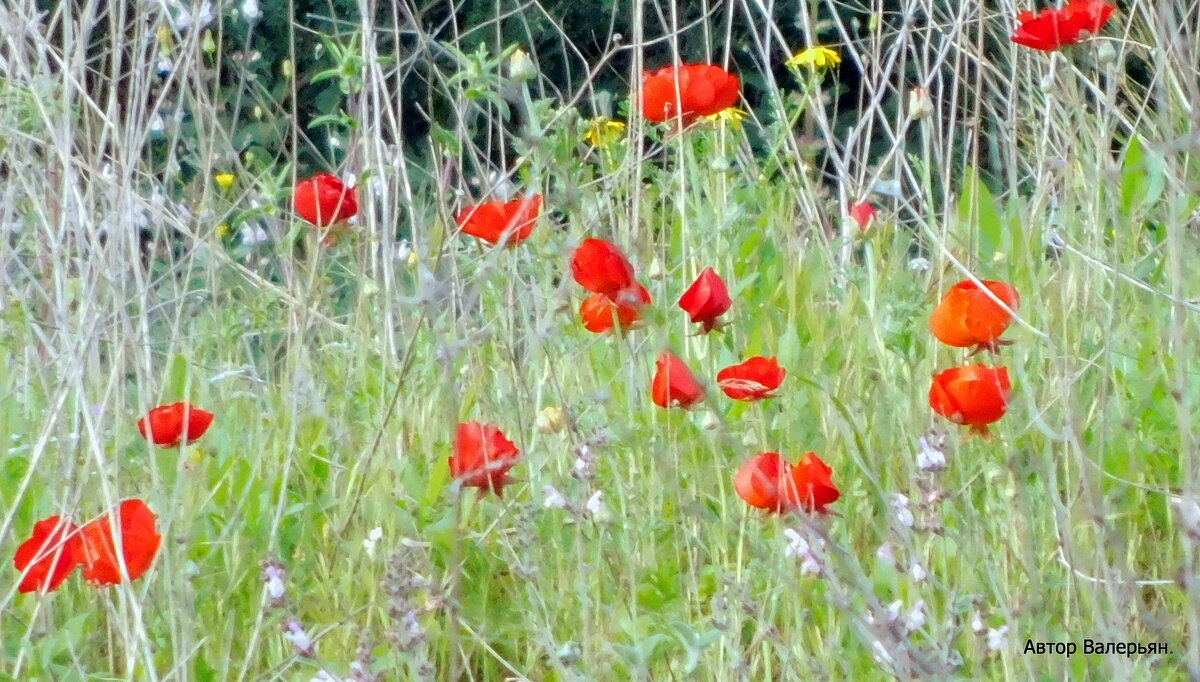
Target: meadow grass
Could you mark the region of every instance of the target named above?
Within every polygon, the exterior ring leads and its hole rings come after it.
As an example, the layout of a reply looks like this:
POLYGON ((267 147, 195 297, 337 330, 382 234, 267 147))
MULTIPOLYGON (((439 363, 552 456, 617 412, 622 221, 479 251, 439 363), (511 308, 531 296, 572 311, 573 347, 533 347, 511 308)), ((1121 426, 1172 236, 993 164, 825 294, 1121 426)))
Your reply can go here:
MULTIPOLYGON (((1200 53, 1196 3, 1131 1, 1097 38, 1059 54, 1035 53, 1006 43, 1016 7, 909 3, 926 18, 831 46, 864 71, 864 94, 850 128, 837 127, 825 73, 797 69, 785 95, 769 70, 758 73, 767 91, 745 121, 718 120, 675 135, 632 117, 628 133, 598 148, 582 142, 598 96, 586 82, 552 96, 548 83, 507 78, 505 47, 448 61, 456 35, 421 35, 436 85, 458 105, 428 140, 405 146, 398 105, 413 64, 381 61, 371 47, 394 27, 348 22, 330 39, 361 57, 344 109, 356 125, 341 140, 362 204, 354 235, 328 249, 287 210, 293 158, 246 160, 214 114, 223 104, 200 29, 178 31, 171 75, 155 87, 155 56, 133 49, 126 98, 88 99, 82 43, 46 39, 47 21, 80 29, 88 19, 66 12, 29 25, 31 1, 0 10, 0 120, 2 299, 0 314, 0 554, 0 673, 11 680, 528 679, 536 680, 1035 679, 1182 679, 1200 676, 1195 417, 1200 185, 1196 131, 1200 53), (997 358, 1011 370, 1015 395, 991 442, 972 437, 929 410, 930 375, 965 361, 965 352, 937 344, 926 325, 942 292, 968 275, 1011 282, 1021 294, 1019 313, 997 358), (127 497, 143 497, 158 514, 164 545, 152 571, 134 583, 99 590, 74 577, 52 595, 19 594, 9 557, 37 520, 58 513, 86 521, 127 497), (578 324, 581 292, 566 268, 573 247, 588 235, 608 238, 624 247, 654 299, 641 326, 624 334, 591 335, 578 324), (749 455, 776 450, 793 459, 811 449, 831 465, 842 494, 829 515, 764 516, 737 498, 731 476, 749 455), (458 421, 497 423, 522 451, 503 499, 456 487, 446 465, 458 421), (546 194, 546 210, 529 242, 496 250, 455 233, 454 209, 509 185, 546 194), (134 426, 150 406, 186 399, 217 414, 209 434, 183 449, 155 449, 134 426), (721 368, 756 354, 775 356, 790 373, 777 398, 753 405, 726 400, 712 379, 721 368), (648 398, 655 357, 669 347, 710 384, 706 403, 691 411, 657 409, 648 398), (729 281, 735 302, 725 329, 701 336, 674 303, 705 265, 729 281), (1075 641, 1166 643, 1154 655, 1034 655, 1025 643, 1075 641), (183 182, 172 150, 185 141, 179 111, 192 126, 187 142, 207 165, 183 182), (862 235, 845 208, 864 197, 881 208, 877 226, 862 235), (808 147, 820 140, 838 172, 821 178, 808 147), (919 85, 930 93, 933 116, 914 115, 909 94, 919 85), (475 143, 505 140, 502 162, 475 143), (565 428, 546 423, 546 407, 562 409, 565 428), (931 449, 945 454, 944 471, 927 465, 931 449), (211 179, 226 170, 237 179, 225 190, 211 179)), ((767 16, 757 59, 773 67, 805 45, 779 45, 769 30, 781 16, 767 16)), ((158 8, 105 7, 141 31, 167 22, 158 8)), ((613 49, 665 38, 642 26, 613 49)), ((721 40, 723 9, 701 27, 721 40)), ((734 2, 726 9, 759 15, 762 4, 734 2)), ((304 147, 306 131, 293 128, 290 150, 304 147)), ((673 11, 635 0, 631 12, 673 11)), ((111 36, 114 52, 142 37, 111 36)))

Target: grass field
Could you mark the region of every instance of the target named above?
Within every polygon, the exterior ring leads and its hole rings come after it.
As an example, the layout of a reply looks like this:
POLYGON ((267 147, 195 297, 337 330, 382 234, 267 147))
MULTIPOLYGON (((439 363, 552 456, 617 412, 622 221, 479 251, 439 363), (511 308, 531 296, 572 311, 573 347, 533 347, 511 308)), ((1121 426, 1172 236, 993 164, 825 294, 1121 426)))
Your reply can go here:
MULTIPOLYGON (((635 116, 600 147, 583 141, 597 105, 587 84, 554 95, 540 78, 510 78, 508 46, 436 67, 457 114, 413 149, 395 141, 406 66, 363 55, 343 107, 355 124, 339 142, 349 160, 325 170, 356 179, 361 207, 352 233, 330 248, 290 212, 293 159, 238 157, 237 134, 206 114, 223 106, 199 29, 176 30, 170 75, 156 87, 156 55, 134 50, 129 101, 87 99, 84 53, 48 40, 33 17, 28 1, 0 11, 0 435, 0 678, 18 680, 385 680, 1197 679, 1200 675, 1200 491, 1196 445, 1200 198, 1200 7, 1194 2, 1129 0, 1095 39, 1048 54, 1008 43, 1018 7, 913 3, 929 20, 829 47, 865 73, 853 126, 835 125, 829 70, 798 66, 781 83, 768 71, 745 120, 702 121, 680 135, 635 116), (1009 281, 1022 295, 1009 346, 982 360, 1008 366, 1014 393, 989 442, 931 412, 930 376, 968 358, 931 337, 927 320, 944 291, 966 277, 1009 281), (11 556, 37 520, 59 513, 84 522, 135 496, 155 510, 163 543, 152 569, 137 581, 99 589, 74 576, 51 594, 19 594, 11 556), (598 336, 581 328, 569 257, 584 237, 608 238, 624 250, 654 299, 638 329, 598 336), (827 514, 766 515, 744 504, 732 487, 738 465, 762 451, 822 456, 842 494, 827 514), (503 499, 455 485, 447 465, 459 421, 496 423, 522 452, 503 499), (530 240, 502 250, 459 234, 452 215, 465 202, 525 191, 542 192, 546 205, 530 240), (148 408, 180 399, 216 413, 212 429, 194 445, 155 449, 135 427, 148 408), (752 355, 776 356, 789 373, 776 398, 754 404, 729 401, 715 385, 716 371, 752 355), (726 328, 701 336, 675 302, 706 265, 724 276, 734 300, 726 328), (707 401, 692 410, 658 409, 649 398, 656 357, 671 348, 708 384, 707 401), (1083 655, 1085 641, 1140 644, 1154 653, 1083 655), (862 233, 846 213, 860 199, 880 208, 872 230, 862 233), (174 151, 185 139, 200 172, 183 178, 174 151), (1051 642, 1077 643, 1075 656, 1026 651, 1051 642), (821 145, 836 173, 820 176, 813 145, 821 145), (472 143, 506 140, 502 162, 472 143)), ((352 52, 391 28, 361 25, 330 38, 352 52)), ((766 33, 758 56, 773 67, 808 45, 779 45, 766 33)), ((166 20, 149 3, 124 20, 151 33, 166 20)), ((720 37, 722 9, 705 28, 720 37)), ((724 61, 720 50, 685 61, 724 61)))

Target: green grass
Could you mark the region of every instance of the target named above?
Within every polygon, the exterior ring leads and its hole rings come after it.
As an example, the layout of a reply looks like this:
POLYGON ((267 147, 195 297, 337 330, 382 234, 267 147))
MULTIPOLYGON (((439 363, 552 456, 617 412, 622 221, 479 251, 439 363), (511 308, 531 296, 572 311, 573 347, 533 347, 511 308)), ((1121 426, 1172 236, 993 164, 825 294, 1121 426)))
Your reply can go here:
MULTIPOLYGON (((903 36, 911 50, 954 49, 940 100, 949 119, 904 120, 903 136, 877 103, 859 107, 876 132, 850 139, 816 102, 820 86, 756 110, 743 126, 712 124, 661 140, 662 154, 640 154, 623 141, 597 151, 579 142, 586 127, 577 109, 524 90, 522 128, 508 130, 488 99, 461 100, 461 120, 435 135, 420 154, 457 167, 468 196, 481 197, 472 133, 504 135, 520 156, 507 160, 516 186, 544 192, 547 210, 530 240, 515 250, 492 250, 454 233, 455 195, 435 182, 444 170, 400 163, 382 139, 396 130, 366 102, 397 97, 394 83, 365 72, 363 94, 347 97, 362 203, 357 235, 327 249, 286 211, 290 160, 226 163, 229 129, 205 133, 212 164, 194 179, 165 184, 137 142, 148 122, 118 119, 110 176, 92 112, 37 104, 74 87, 51 76, 0 77, 0 157, 12 174, 1 196, 0 449, 0 670, 8 679, 267 680, 352 679, 356 659, 385 679, 1063 679, 1183 679, 1200 669, 1197 539, 1175 515, 1172 500, 1196 498, 1196 357, 1200 180, 1184 94, 1199 86, 1195 37, 1159 76, 1156 107, 1133 104, 1146 96, 1132 80, 1109 77, 1166 39, 1145 16, 1160 5, 1133 1, 1100 39, 1054 57, 1055 87, 1038 88, 1052 58, 1003 48, 978 63, 971 38, 938 32, 933 47, 903 36), (929 377, 966 359, 932 338, 926 321, 942 292, 968 274, 1011 282, 1021 294, 1020 317, 998 359, 1011 370, 1015 397, 990 442, 972 438, 928 409, 929 377), (9 557, 37 520, 59 512, 86 521, 125 497, 143 497, 158 514, 164 544, 153 570, 133 584, 98 591, 74 577, 52 595, 19 595, 9 557), (592 336, 576 320, 582 293, 566 267, 573 246, 586 236, 610 237, 626 250, 654 299, 643 326, 624 335, 592 336), (842 496, 829 516, 764 517, 738 499, 731 479, 741 461, 768 449, 795 458, 811 449, 831 465, 842 496), (447 467, 457 421, 495 422, 523 453, 503 500, 456 489, 447 467), (217 413, 211 432, 184 450, 154 450, 134 426, 150 406, 184 399, 217 413), (753 405, 730 402, 714 385, 717 370, 755 354, 776 355, 789 373, 778 398, 753 405), (669 347, 710 385, 706 404, 690 412, 656 409, 648 395, 655 357, 669 347), (674 303, 705 265, 726 278, 736 301, 725 330, 700 336, 674 303), (1055 656, 1022 653, 1026 642, 1084 641, 1167 643, 1169 655, 1055 656), (801 151, 800 128, 808 125, 852 170, 831 195, 801 151), (883 225, 861 239, 844 211, 877 178, 900 180, 902 198, 873 194, 883 225), (921 438, 944 439, 947 469, 930 473, 917 466, 921 438), (802 558, 786 555, 789 528, 813 545, 821 575, 801 574, 802 558), (286 598, 271 604, 263 579, 266 560, 285 569, 286 598), (135 230, 139 211, 162 246, 142 265, 135 230), (314 639, 315 656, 302 656, 282 632, 294 620, 314 639), (564 409, 568 428, 547 434, 534 427, 544 407, 564 409), (240 245, 236 229, 258 222, 271 234, 266 244, 240 245), (896 152, 880 167, 859 167, 868 141, 896 152), (231 191, 218 190, 211 174, 229 169, 239 176, 231 191), (397 231, 411 242, 417 262, 396 257, 397 231), (898 520, 895 495, 910 499, 911 528, 898 520), (546 485, 562 493, 568 508, 545 507, 546 485), (1117 49, 1114 63, 1096 62, 1098 43, 1117 49), (990 648, 987 631, 1005 627, 1008 640, 990 648), (986 186, 972 180, 983 162, 994 168, 986 186), (965 109, 949 109, 950 94, 971 98, 965 109), (370 552, 362 544, 374 527, 383 535, 370 552), (904 627, 919 602, 925 622, 904 627), (585 506, 600 491, 604 513, 585 506)), ((200 63, 181 57, 176 93, 207 97, 200 63)), ((881 100, 904 99, 910 81, 877 65, 871 73, 893 85, 881 100)), ((882 57, 887 46, 839 45, 844 58, 882 57)), ((980 34, 1004 39, 1006 17, 980 34)))

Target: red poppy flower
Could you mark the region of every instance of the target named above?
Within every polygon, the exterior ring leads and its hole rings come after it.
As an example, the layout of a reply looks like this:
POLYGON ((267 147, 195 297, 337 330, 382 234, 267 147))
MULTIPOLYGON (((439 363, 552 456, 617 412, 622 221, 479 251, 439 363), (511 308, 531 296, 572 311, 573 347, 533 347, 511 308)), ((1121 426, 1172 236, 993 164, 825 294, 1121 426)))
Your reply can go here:
POLYGON ((665 408, 677 405, 686 409, 691 407, 703 400, 705 396, 705 390, 682 360, 669 351, 664 351, 656 361, 657 370, 652 383, 652 401, 660 407, 665 408))
POLYGON ((663 122, 678 116, 685 125, 691 123, 696 117, 713 115, 733 106, 738 99, 740 86, 738 78, 717 66, 705 64, 664 67, 655 72, 646 72, 643 79, 642 92, 643 116, 653 122, 663 122))
POLYGON ((759 356, 755 356, 740 364, 727 367, 717 374, 718 384, 727 396, 736 400, 753 401, 771 397, 787 375, 786 370, 780 367, 776 359, 759 356))
POLYGON ((1017 17, 1018 25, 1011 37, 1012 42, 1041 51, 1054 51, 1066 45, 1076 44, 1100 30, 1109 19, 1116 7, 1103 0, 1072 0, 1060 9, 1043 9, 1037 16, 1031 11, 1020 12, 1017 17))
POLYGON ((851 205, 849 209, 849 215, 855 222, 861 231, 866 231, 871 225, 877 214, 877 209, 869 203, 863 202, 858 202, 851 205))
POLYGON ((18 586, 19 592, 24 593, 44 590, 48 592, 56 590, 79 563, 77 528, 75 524, 56 515, 39 521, 34 525, 32 536, 18 547, 14 556, 14 567, 25 574, 18 586))
POLYGON ((466 487, 476 487, 484 491, 494 491, 498 497, 502 497, 504 486, 514 482, 508 475, 508 471, 514 466, 520 452, 498 427, 477 422, 468 422, 457 425, 454 453, 448 460, 453 478, 466 487))
POLYGON ((142 435, 157 445, 164 447, 176 447, 184 442, 191 443, 203 436, 214 420, 213 414, 184 402, 178 402, 173 404, 156 407, 136 423, 142 435))
POLYGON ((788 506, 822 513, 826 511, 825 507, 840 498, 840 492, 832 480, 832 469, 827 465, 812 451, 802 457, 792 469, 791 486, 785 490, 784 501, 788 506))
POLYGON ((639 293, 639 301, 638 305, 616 304, 603 294, 593 294, 584 300, 580 308, 580 315, 585 328, 594 333, 602 333, 612 330, 616 324, 623 329, 628 328, 640 319, 642 306, 649 304, 651 300, 648 290, 640 284, 636 287, 639 293))
POLYGON ((806 454, 794 466, 776 452, 766 452, 753 457, 740 467, 734 479, 735 490, 750 506, 778 513, 793 510, 802 509, 812 512, 824 513, 826 506, 834 502, 841 496, 832 479, 832 470, 812 452, 806 454))
POLYGON ((704 332, 710 332, 717 324, 717 318, 731 308, 732 302, 724 282, 711 267, 706 267, 678 301, 679 307, 688 313, 693 323, 702 323, 704 332))
POLYGON ((494 244, 503 243, 508 246, 515 246, 526 240, 531 234, 541 209, 542 197, 536 194, 507 202, 494 201, 464 208, 456 216, 457 223, 464 233, 494 244))
POLYGON ((588 238, 573 253, 570 265, 575 280, 588 291, 605 295, 617 305, 636 305, 641 299, 640 285, 636 281, 633 267, 617 247, 602 239, 588 238))
MULTIPOLYGON (((995 351, 998 346, 1007 343, 999 339, 1011 322, 1011 313, 991 299, 986 291, 970 279, 954 285, 945 295, 930 318, 930 328, 935 337, 945 344, 956 347, 977 346, 976 351, 987 349, 995 351)), ((1020 297, 1012 286, 1004 282, 985 280, 981 284, 1011 310, 1016 310, 1020 297)))
POLYGON ((785 487, 790 476, 791 465, 779 453, 767 452, 756 455, 741 465, 734 478, 734 486, 737 493, 752 507, 774 511, 782 510, 780 491, 785 487))
POLYGON ((345 221, 357 214, 358 208, 356 193, 353 188, 347 188, 339 178, 328 174, 321 173, 298 182, 294 190, 293 201, 295 210, 300 217, 312 224, 323 228, 335 223, 345 221))
POLYGON ((83 577, 89 582, 100 586, 119 584, 123 579, 122 562, 130 580, 136 580, 148 571, 156 556, 162 540, 156 529, 157 518, 144 501, 137 499, 126 499, 117 506, 115 520, 112 511, 83 526, 80 532, 81 562, 83 566, 83 577), (119 533, 119 539, 114 536, 114 524, 119 533), (118 558, 118 543, 120 547, 120 558, 118 558))
POLYGON ((955 423, 970 426, 972 433, 986 437, 990 435, 987 425, 998 421, 1005 413, 1011 391, 1011 385, 1006 366, 995 368, 981 364, 947 369, 934 376, 929 395, 930 406, 934 411, 955 423))

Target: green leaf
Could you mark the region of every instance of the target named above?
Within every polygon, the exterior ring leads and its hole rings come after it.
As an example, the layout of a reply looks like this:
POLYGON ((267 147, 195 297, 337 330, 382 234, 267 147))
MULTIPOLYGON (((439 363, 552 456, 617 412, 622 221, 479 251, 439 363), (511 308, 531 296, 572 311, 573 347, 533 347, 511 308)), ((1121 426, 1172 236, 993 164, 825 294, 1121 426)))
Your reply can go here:
POLYGON ((974 225, 977 229, 977 248, 980 258, 987 263, 992 262, 996 253, 1004 244, 1001 216, 994 199, 985 185, 980 179, 976 170, 972 168, 965 173, 963 194, 959 202, 958 215, 960 225, 970 226, 974 225))
POLYGON ((187 359, 181 355, 176 355, 171 361, 165 381, 166 389, 162 397, 162 403, 174 402, 187 399, 188 365, 187 359))

